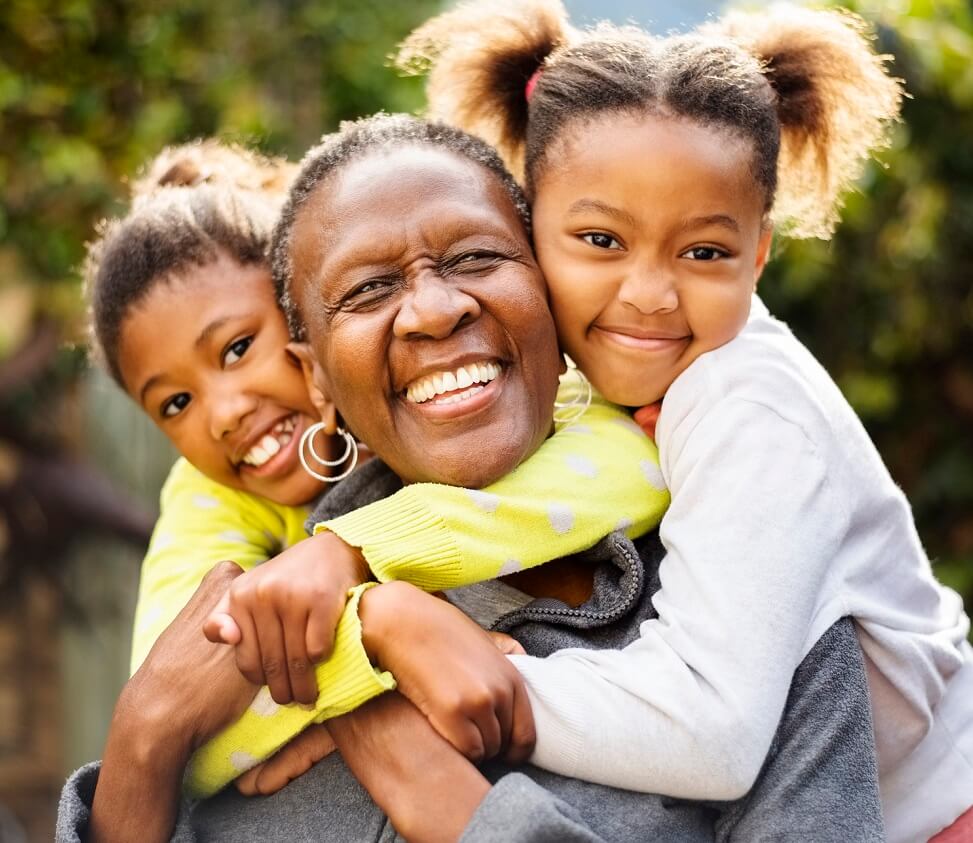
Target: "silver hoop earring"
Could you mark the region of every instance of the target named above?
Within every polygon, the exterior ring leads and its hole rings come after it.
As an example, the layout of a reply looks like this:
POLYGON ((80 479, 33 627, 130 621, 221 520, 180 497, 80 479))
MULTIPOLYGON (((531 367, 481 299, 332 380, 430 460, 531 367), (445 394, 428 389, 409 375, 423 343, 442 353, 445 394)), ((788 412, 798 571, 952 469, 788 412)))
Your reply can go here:
POLYGON ((326 460, 320 457, 314 447, 314 437, 325 428, 324 422, 318 422, 307 428, 301 438, 299 445, 299 457, 303 468, 311 476, 325 483, 334 483, 345 478, 355 469, 358 459, 358 446, 353 436, 347 431, 339 427, 336 432, 344 439, 346 447, 341 457, 335 460, 326 460), (349 461, 348 467, 341 474, 331 475, 324 475, 311 468, 305 455, 305 447, 309 451, 312 458, 319 464, 326 467, 333 467, 349 461))
POLYGON ((593 394, 591 384, 584 375, 574 364, 570 363, 559 390, 559 394, 566 395, 567 400, 561 401, 555 401, 553 419, 557 425, 568 425, 578 420, 587 410, 591 403, 593 394))

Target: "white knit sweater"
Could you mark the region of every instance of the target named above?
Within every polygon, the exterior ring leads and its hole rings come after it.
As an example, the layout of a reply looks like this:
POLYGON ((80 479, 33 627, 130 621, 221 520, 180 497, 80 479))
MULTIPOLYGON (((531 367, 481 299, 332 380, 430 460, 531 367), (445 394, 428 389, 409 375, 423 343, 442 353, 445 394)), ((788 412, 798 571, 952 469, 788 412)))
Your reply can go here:
POLYGON ((667 552, 660 569, 662 587, 653 599, 660 618, 643 623, 640 638, 622 651, 565 650, 546 659, 513 657, 528 681, 539 739, 532 762, 557 772, 610 785, 691 798, 730 799, 745 794, 757 776, 781 716, 794 670, 821 634, 843 615, 856 617, 870 681, 887 833, 891 842, 925 840, 973 804, 973 651, 965 640, 970 627, 959 596, 936 581, 913 524, 910 509, 854 413, 829 375, 756 297, 748 324, 738 338, 695 361, 668 390, 656 431, 663 471, 673 502, 659 529, 667 552))

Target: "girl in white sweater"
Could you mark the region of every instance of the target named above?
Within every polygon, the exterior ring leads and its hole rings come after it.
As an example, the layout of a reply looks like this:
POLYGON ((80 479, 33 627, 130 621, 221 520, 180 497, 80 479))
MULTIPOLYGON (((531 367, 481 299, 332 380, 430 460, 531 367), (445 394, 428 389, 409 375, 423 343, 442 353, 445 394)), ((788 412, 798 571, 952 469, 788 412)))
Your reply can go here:
POLYGON ((563 651, 543 660, 515 656, 530 685, 538 733, 537 764, 593 781, 627 788, 724 799, 746 793, 758 773, 781 715, 794 670, 824 630, 841 616, 854 615, 869 672, 887 832, 892 841, 925 840, 951 824, 973 824, 973 738, 973 651, 966 640, 970 625, 958 596, 935 581, 908 506, 853 411, 823 368, 754 295, 776 225, 794 236, 829 236, 837 219, 838 198, 897 115, 902 90, 867 44, 861 21, 846 14, 789 8, 729 17, 692 35, 661 38, 605 25, 585 34, 569 29, 557 0, 462 6, 427 23, 408 40, 400 57, 402 65, 429 71, 430 116, 453 122, 493 142, 523 179, 533 206, 535 244, 564 348, 605 398, 635 408, 662 402, 661 415, 648 406, 635 416, 655 431, 672 504, 660 527, 667 554, 655 603, 660 618, 644 623, 640 639, 621 652, 563 651))

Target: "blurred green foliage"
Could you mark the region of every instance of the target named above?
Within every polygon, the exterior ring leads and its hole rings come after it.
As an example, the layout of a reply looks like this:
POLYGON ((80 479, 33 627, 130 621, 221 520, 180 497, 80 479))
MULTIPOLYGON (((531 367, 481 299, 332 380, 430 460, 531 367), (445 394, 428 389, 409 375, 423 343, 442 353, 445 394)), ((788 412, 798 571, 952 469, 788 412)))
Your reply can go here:
MULTIPOLYGON (((96 220, 123 207, 125 179, 165 144, 215 134, 295 156, 342 119, 378 110, 414 110, 421 106, 420 82, 395 77, 383 60, 403 35, 440 6, 433 0, 394 3, 370 0, 7 0, 0 9, 0 364, 17 348, 41 314, 56 319, 67 336, 77 335, 79 304, 77 269, 96 220)), ((882 49, 895 55, 894 68, 912 93, 893 144, 848 201, 843 224, 833 241, 782 243, 760 289, 773 310, 788 322, 832 372, 864 420, 895 476, 913 502, 920 532, 941 576, 961 590, 973 606, 973 89, 973 24, 969 0, 850 0, 849 5, 876 23, 882 49)), ((36 382, 0 399, 0 413, 30 423, 39 403, 75 378, 78 367, 63 357, 36 382)))
POLYGON ((904 106, 904 121, 896 129, 892 146, 866 174, 857 193, 849 196, 841 225, 833 240, 782 243, 761 284, 761 293, 773 311, 788 322, 834 376, 864 422, 895 477, 910 498, 924 544, 934 560, 938 576, 964 593, 968 608, 973 605, 973 93, 973 13, 967 0, 851 0, 832 4, 853 8, 876 25, 880 50, 893 55, 892 72, 904 79, 910 96, 904 106))

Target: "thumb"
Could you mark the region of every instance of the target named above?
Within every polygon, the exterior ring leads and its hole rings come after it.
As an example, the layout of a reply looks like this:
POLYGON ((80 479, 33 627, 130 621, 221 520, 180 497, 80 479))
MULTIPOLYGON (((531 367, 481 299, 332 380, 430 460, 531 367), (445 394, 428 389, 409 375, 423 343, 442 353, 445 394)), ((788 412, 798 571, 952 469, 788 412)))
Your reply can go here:
POLYGON ((238 644, 242 637, 241 630, 229 612, 229 593, 222 597, 203 623, 203 633, 208 640, 213 643, 223 643, 233 645, 238 644))

